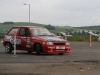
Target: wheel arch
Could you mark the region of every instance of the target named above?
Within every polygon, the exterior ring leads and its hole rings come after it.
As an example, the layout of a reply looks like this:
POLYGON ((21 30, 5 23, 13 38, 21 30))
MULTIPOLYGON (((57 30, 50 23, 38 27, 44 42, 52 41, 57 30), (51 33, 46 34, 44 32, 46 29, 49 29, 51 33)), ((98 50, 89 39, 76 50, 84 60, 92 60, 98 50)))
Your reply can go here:
POLYGON ((5 47, 7 43, 10 43, 12 46, 12 51, 14 49, 12 44, 8 41, 5 42, 5 47))
POLYGON ((7 41, 6 40, 5 45, 8 43, 12 44, 11 43, 7 41))

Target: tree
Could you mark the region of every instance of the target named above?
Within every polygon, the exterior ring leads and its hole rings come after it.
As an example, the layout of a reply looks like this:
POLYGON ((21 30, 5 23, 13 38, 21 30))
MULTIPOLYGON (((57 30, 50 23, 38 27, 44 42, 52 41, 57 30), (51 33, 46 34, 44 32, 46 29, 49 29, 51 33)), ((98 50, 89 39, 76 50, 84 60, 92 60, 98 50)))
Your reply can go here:
POLYGON ((55 27, 50 25, 50 24, 44 27, 47 28, 49 30, 55 30, 55 27))
POLYGON ((14 22, 3 22, 5 23, 1 23, 4 24, 14 24, 14 22))

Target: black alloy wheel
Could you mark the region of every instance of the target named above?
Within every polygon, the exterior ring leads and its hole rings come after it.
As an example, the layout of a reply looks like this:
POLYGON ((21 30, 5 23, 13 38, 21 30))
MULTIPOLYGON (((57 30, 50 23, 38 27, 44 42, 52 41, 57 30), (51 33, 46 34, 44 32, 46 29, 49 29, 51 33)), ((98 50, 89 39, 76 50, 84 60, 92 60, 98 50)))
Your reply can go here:
POLYGON ((5 49, 6 53, 11 53, 12 51, 12 45, 10 43, 6 43, 5 49))

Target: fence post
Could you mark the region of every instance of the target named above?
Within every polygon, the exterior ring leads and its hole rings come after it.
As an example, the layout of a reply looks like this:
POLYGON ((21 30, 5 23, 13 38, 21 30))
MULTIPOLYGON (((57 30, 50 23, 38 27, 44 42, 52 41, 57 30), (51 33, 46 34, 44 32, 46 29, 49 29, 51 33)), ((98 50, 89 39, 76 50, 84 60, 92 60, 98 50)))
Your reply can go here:
POLYGON ((90 49, 92 47, 91 38, 91 33, 90 36, 90 49))
POLYGON ((14 57, 18 56, 16 54, 16 31, 14 31, 14 57))

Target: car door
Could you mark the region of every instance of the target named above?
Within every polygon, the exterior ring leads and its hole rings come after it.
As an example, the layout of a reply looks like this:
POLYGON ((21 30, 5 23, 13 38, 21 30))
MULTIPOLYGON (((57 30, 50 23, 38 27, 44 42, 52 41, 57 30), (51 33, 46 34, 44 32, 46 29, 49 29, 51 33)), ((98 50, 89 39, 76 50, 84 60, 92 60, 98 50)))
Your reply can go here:
POLYGON ((31 36, 28 28, 21 27, 18 34, 18 39, 21 39, 21 44, 19 44, 19 49, 24 50, 26 50, 27 48, 27 50, 32 48, 31 45, 31 36), (26 35, 26 31, 27 29, 28 36, 26 35))
POLYGON ((18 27, 14 27, 10 30, 9 30, 7 34, 5 34, 4 41, 8 42, 13 45, 15 44, 14 38, 15 40, 14 33, 15 31, 16 33, 16 49, 18 46, 19 43, 20 45, 20 40, 18 38, 17 34, 19 30, 19 28, 18 27))

